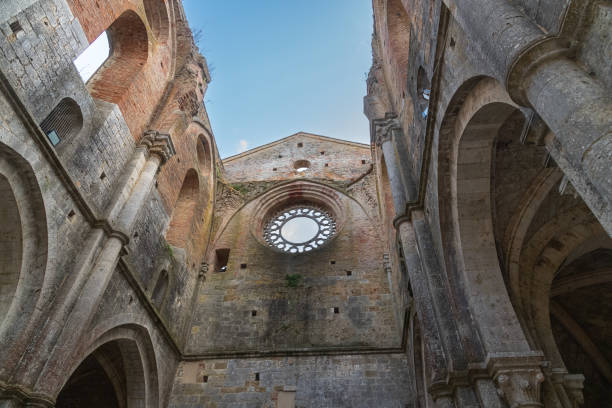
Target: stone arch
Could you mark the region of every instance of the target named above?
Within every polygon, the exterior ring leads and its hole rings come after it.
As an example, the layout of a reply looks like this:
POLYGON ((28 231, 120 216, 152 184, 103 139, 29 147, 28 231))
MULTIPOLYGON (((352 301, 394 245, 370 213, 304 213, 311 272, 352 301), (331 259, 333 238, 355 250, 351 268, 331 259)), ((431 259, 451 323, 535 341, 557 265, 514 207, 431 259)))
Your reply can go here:
MULTIPOLYGON (((7 146, 0 142, 0 193, 2 197, 0 204, 0 337, 0 344, 9 345, 25 330, 42 293, 47 260, 47 220, 41 191, 32 168, 24 158, 7 146)), ((2 347, 0 351, 0 361, 4 353, 11 347, 2 347)))
MULTIPOLYGON (((509 351, 528 352, 529 347, 511 303, 503 278, 496 247, 493 220, 491 189, 495 141, 499 130, 510 115, 517 112, 517 108, 501 85, 492 78, 475 78, 468 81, 458 90, 450 104, 440 130, 438 161, 438 182, 440 219, 447 271, 463 293, 457 296, 467 299, 474 318, 478 323, 478 332, 487 352, 509 351)), ((458 299, 462 303, 466 303, 465 299, 458 299)))
POLYGON ((132 10, 127 10, 116 19, 106 30, 110 47, 110 54, 104 63, 90 79, 87 84, 89 91, 93 97, 117 104, 122 102, 135 79, 146 63, 148 58, 148 36, 146 27, 138 14, 132 10))
POLYGON ((178 198, 173 211, 172 217, 168 231, 166 235, 166 239, 171 245, 182 248, 186 246, 191 230, 199 195, 199 180, 197 172, 193 169, 189 169, 185 175, 178 198))
POLYGON ((62 141, 67 140, 77 135, 81 130, 83 126, 83 116, 79 105, 72 98, 66 97, 61 100, 45 118, 40 124, 40 127, 47 136, 52 145, 56 146, 62 141))
MULTIPOLYGON (((91 334, 91 338, 96 338, 78 351, 76 362, 69 368, 57 397, 57 408, 70 405, 59 405, 67 401, 66 394, 87 402, 90 395, 82 395, 87 391, 87 387, 80 388, 73 380, 84 364, 99 371, 100 377, 107 376, 106 391, 112 388, 117 398, 117 408, 144 407, 157 407, 161 405, 160 400, 159 383, 156 356, 150 336, 145 327, 133 323, 115 326, 100 335, 100 331, 104 329, 104 324, 95 328, 91 334)), ((98 384, 86 384, 85 386, 94 387, 93 392, 98 392, 98 384)), ((94 406, 87 404, 78 406, 94 406)))
POLYGON ((153 35, 158 42, 165 43, 168 39, 170 27, 167 6, 167 2, 162 0, 144 0, 143 3, 147 20, 153 35))

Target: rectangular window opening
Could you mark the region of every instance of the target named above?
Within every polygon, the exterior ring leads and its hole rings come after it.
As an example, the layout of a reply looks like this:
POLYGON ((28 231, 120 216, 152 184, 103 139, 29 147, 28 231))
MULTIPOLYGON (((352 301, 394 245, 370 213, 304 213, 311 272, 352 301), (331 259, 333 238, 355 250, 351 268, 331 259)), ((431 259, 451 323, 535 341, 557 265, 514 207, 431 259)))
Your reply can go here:
POLYGON ((362 158, 361 162, 362 164, 366 164, 366 160, 363 160, 362 158))
POLYGON ((339 314, 339 307, 334 307, 333 310, 334 310, 334 314, 339 314))
POLYGON ((260 381, 260 375, 259 373, 255 373, 255 381, 260 381))
POLYGON ((241 265, 240 263, 240 269, 245 269, 247 268, 247 264, 246 263, 242 263, 241 265))
POLYGON ((352 271, 348 270, 346 272, 347 277, 348 276, 352 276, 352 271))
POLYGON ((15 21, 11 23, 10 22, 10 27, 13 33, 16 34, 21 31, 24 30, 19 22, 20 21, 15 21))
POLYGON ((297 147, 299 148, 303 147, 303 143, 302 142, 298 142, 300 143, 297 143, 297 147))
POLYGON ((221 248, 216 250, 215 272, 225 272, 227 269, 229 259, 230 249, 228 248, 221 248))
POLYGON ((256 310, 252 310, 251 312, 251 316, 254 317, 258 316, 257 315, 257 311, 256 310))

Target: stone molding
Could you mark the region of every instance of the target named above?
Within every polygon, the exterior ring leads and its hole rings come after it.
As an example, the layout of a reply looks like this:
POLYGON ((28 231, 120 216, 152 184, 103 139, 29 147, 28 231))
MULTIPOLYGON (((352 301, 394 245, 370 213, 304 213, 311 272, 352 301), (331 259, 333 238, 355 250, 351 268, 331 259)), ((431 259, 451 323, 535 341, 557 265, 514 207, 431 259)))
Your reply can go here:
POLYGON ((161 133, 155 130, 147 130, 144 134, 139 144, 140 147, 145 147, 149 153, 157 155, 161 158, 161 163, 162 165, 175 155, 176 151, 170 134, 161 133))
POLYGON ((502 353, 490 354, 487 358, 486 364, 489 374, 498 388, 498 392, 502 398, 506 401, 510 408, 530 408, 543 407, 541 400, 541 384, 545 378, 541 368, 544 362, 542 352, 526 352, 524 353, 502 353))
POLYGON ((526 95, 526 91, 524 87, 525 80, 544 63, 554 59, 571 56, 573 50, 569 40, 554 36, 547 36, 533 43, 519 54, 510 67, 506 79, 506 87, 512 100, 521 106, 531 107, 526 95))
POLYGON ((55 406, 55 402, 53 398, 47 395, 32 392, 20 386, 7 384, 0 381, 0 404, 3 401, 15 401, 17 402, 16 406, 48 408, 52 408, 55 406))

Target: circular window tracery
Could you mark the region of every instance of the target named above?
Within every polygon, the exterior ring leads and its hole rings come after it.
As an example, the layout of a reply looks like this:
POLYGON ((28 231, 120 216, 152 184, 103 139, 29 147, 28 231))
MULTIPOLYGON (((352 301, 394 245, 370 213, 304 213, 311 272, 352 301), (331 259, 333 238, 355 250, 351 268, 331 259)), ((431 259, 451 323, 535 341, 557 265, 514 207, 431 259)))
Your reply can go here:
POLYGON ((336 233, 336 221, 325 211, 319 208, 306 205, 301 205, 286 209, 278 213, 269 220, 264 228, 264 240, 271 246, 278 250, 289 253, 294 254, 309 252, 322 246, 336 233))

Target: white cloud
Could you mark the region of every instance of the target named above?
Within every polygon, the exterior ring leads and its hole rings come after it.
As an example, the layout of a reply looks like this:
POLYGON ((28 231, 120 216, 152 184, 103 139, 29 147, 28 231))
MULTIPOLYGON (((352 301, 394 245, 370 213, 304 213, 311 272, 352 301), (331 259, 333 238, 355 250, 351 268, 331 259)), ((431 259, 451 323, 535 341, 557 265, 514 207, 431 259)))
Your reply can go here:
POLYGON ((240 147, 239 148, 239 153, 241 153, 247 150, 248 150, 248 142, 245 140, 240 140, 239 143, 240 147))

